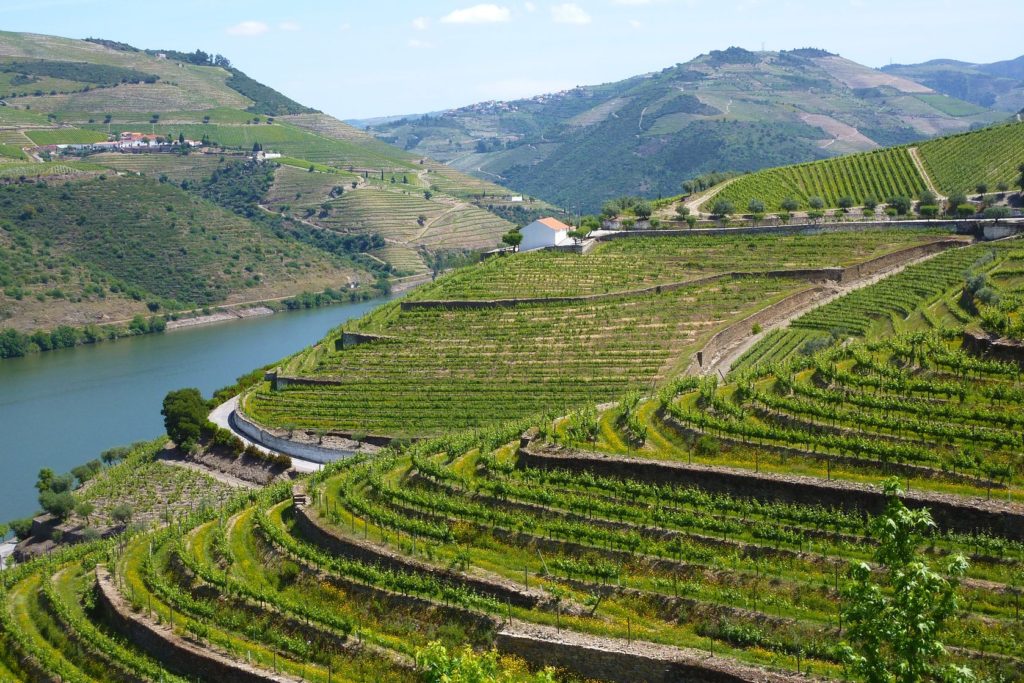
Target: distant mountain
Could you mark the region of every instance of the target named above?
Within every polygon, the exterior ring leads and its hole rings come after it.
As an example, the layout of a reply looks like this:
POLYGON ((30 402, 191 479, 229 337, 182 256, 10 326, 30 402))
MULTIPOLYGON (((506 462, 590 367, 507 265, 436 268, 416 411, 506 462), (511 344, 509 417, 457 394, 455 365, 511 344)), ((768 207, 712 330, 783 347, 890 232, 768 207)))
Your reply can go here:
POLYGON ((716 170, 746 171, 906 142, 939 134, 963 131, 1004 117, 985 108, 934 92, 931 88, 895 74, 884 73, 816 48, 757 53, 733 47, 652 73, 616 82, 507 102, 486 102, 438 114, 387 122, 369 128, 380 138, 408 150, 429 155, 465 171, 573 209, 594 210, 607 198, 629 193, 650 196, 677 194, 681 179, 716 170))
POLYGON ((1013 113, 1024 107, 1024 55, 1015 59, 986 64, 977 64, 945 59, 940 59, 912 65, 891 65, 881 68, 884 72, 915 80, 941 93, 982 106, 1013 113))

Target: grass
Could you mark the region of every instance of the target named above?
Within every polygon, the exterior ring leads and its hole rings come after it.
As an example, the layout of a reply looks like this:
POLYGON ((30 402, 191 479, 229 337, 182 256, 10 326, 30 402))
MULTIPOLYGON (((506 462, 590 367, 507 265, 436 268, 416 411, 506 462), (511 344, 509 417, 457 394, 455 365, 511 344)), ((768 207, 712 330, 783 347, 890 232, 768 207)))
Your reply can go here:
POLYGON ((106 141, 108 137, 104 134, 96 131, 84 130, 72 128, 63 128, 52 130, 32 130, 26 131, 26 135, 35 144, 39 146, 62 144, 85 144, 106 141))

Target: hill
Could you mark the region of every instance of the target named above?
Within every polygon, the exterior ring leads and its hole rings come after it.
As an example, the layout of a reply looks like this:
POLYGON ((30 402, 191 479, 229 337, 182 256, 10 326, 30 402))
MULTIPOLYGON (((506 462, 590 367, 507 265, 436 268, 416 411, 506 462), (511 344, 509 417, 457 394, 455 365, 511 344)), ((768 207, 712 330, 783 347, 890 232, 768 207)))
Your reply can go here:
MULTIPOLYGON (((415 220, 397 225, 358 213, 349 224, 342 216, 324 228, 345 233, 349 230, 380 235, 395 251, 420 253, 419 260, 429 260, 438 252, 496 246, 515 222, 525 223, 535 213, 553 211, 553 207, 534 201, 528 210, 507 189, 466 175, 423 156, 398 150, 347 124, 298 103, 244 74, 221 55, 140 48, 101 39, 80 40, 0 31, 0 160, 29 162, 67 155, 68 150, 54 146, 104 144, 71 152, 115 170, 139 172, 193 182, 203 179, 216 166, 209 154, 235 156, 251 153, 257 146, 284 157, 284 164, 333 177, 327 182, 318 177, 311 185, 332 187, 349 182, 352 175, 366 179, 354 189, 367 193, 402 192, 425 195, 432 213, 450 213, 451 221, 438 224, 423 240, 416 238, 420 227, 415 220), (131 148, 132 155, 108 142, 127 132, 156 136, 168 142, 183 138, 196 142, 189 155, 167 154, 169 148, 131 148), (391 174, 402 174, 402 188, 390 186, 391 174), (466 223, 480 226, 475 232, 459 228, 466 223)), ((325 194, 305 198, 318 203, 332 199, 325 194)), ((41 168, 17 175, 46 175, 41 168)), ((385 196, 374 203, 394 200, 385 196)))
POLYGON ((945 196, 972 193, 982 184, 994 191, 1003 184, 1011 189, 1020 175, 1019 167, 1024 161, 1024 123, 1015 122, 926 141, 916 145, 895 147, 809 163, 762 170, 742 176, 722 185, 701 207, 709 212, 719 200, 726 200, 739 212, 745 212, 752 201, 760 202, 769 213, 779 212, 787 199, 794 200, 798 209, 807 210, 812 197, 822 198, 825 207, 838 207, 845 197, 860 207, 865 201, 886 202, 895 197, 914 198, 930 187, 945 196))
POLYGON ((9 184, 0 188, 0 309, 4 327, 27 332, 67 325, 78 327, 123 324, 136 315, 168 314, 184 309, 278 298, 373 279, 364 269, 343 255, 327 253, 288 234, 277 235, 268 226, 250 221, 168 183, 141 177, 107 175, 93 171, 62 180, 9 184))
MULTIPOLYGON (((971 284, 988 275, 1008 294, 1020 279, 1022 252, 1017 241, 959 246, 815 308, 792 324, 810 345, 761 331, 749 315, 821 287, 794 273, 754 274, 758 269, 851 265, 943 238, 938 231, 900 230, 776 236, 632 238, 603 243, 591 253, 537 252, 493 259, 442 278, 407 303, 384 306, 356 326, 385 336, 336 347, 341 331, 281 364, 319 382, 271 389, 253 372, 248 397, 264 410, 273 392, 284 428, 273 433, 322 445, 346 442, 329 430, 355 415, 364 427, 389 425, 442 436, 363 449, 317 473, 229 496, 192 472, 152 462, 163 441, 135 446, 124 465, 98 469, 95 484, 65 497, 53 476, 46 496, 66 519, 60 528, 83 542, 6 570, 0 594, 0 676, 12 680, 208 680, 210 671, 245 672, 247 680, 434 681, 437 670, 484 670, 484 679, 529 683, 553 680, 529 671, 551 664, 555 680, 664 680, 664 671, 685 669, 687 679, 782 683, 850 677, 845 645, 860 650, 857 587, 894 571, 892 528, 917 576, 956 563, 955 608, 944 624, 926 606, 914 607, 911 629, 935 624, 943 646, 928 665, 969 667, 979 680, 1022 680, 1018 593, 1024 555, 1019 366, 963 352, 960 334, 979 317, 970 307, 989 297, 971 284), (757 344, 726 382, 676 363, 727 329, 757 344), (503 296, 607 295, 601 298, 484 305, 479 292, 503 296), (117 538, 89 541, 112 522, 128 518, 152 525, 117 538), (747 276, 667 286, 724 267, 747 267, 747 276), (121 491, 129 505, 110 508, 121 491)), ((242 444, 206 426, 206 457, 234 463, 242 444)), ((872 604, 891 599, 880 587, 872 604)), ((207 408, 196 395, 199 420, 207 408)))
POLYGON ((221 55, 140 48, 101 39, 80 40, 0 31, 0 182, 20 184, 8 189, 9 205, 2 213, 11 221, 0 244, 26 262, 5 262, 0 307, 0 326, 24 332, 125 320, 150 312, 145 302, 162 305, 161 312, 295 295, 305 290, 342 289, 361 283, 360 297, 375 278, 426 274, 466 251, 493 248, 509 230, 555 208, 420 156, 401 151, 355 128, 298 103, 244 74, 221 55), (102 246, 121 256, 98 264, 74 256, 102 246), (91 230, 105 206, 108 235, 73 229, 83 219, 91 230), (252 263, 252 240, 266 235, 264 261, 252 263), (23 202, 40 208, 37 221, 20 225, 23 202), (212 246, 189 231, 202 222, 219 242, 212 246), (271 154, 260 162, 267 173, 255 171, 251 158, 256 149, 271 154), (77 215, 58 196, 83 196, 77 215), (145 230, 167 238, 144 244, 145 230), (110 234, 125 235, 124 243, 112 244, 110 234), (61 266, 47 263, 52 247, 61 266), (108 290, 111 282, 134 296, 108 290))
POLYGON ((509 102, 487 102, 438 114, 382 123, 369 128, 381 139, 558 204, 595 212, 604 200, 620 195, 667 196, 678 194, 678 181, 712 171, 746 171, 903 143, 938 134, 955 132, 1003 118, 987 109, 947 97, 913 81, 866 67, 818 49, 755 53, 730 47, 654 73, 615 82, 509 102))
POLYGON ((883 72, 911 79, 949 97, 1014 114, 1024 107, 1024 55, 1015 59, 987 64, 977 64, 945 59, 933 60, 919 64, 904 65, 898 64, 881 67, 883 72))

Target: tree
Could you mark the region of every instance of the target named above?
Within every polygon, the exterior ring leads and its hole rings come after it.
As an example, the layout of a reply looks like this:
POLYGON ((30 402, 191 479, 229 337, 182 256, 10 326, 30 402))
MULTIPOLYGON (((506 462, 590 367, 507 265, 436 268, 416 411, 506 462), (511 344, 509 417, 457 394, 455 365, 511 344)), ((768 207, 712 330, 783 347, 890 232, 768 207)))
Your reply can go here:
POLYGON ((987 219, 995 219, 997 223, 999 219, 1010 217, 1010 211, 1009 207, 1002 205, 995 206, 991 206, 985 209, 982 216, 987 219))
POLYGON ((681 202, 676 205, 675 211, 678 216, 685 219, 686 216, 690 215, 690 208, 681 202))
POLYGON ((39 497, 39 505, 47 512, 62 520, 67 519, 75 507, 75 501, 73 495, 68 491, 58 492, 51 490, 46 490, 41 493, 39 497))
POLYGON ((749 213, 754 214, 763 214, 765 211, 765 206, 764 202, 756 198, 752 198, 748 203, 747 208, 749 213))
POLYGON ((846 211, 854 206, 854 202, 853 198, 848 196, 843 196, 838 201, 838 206, 846 212, 846 211))
POLYGON ((75 507, 75 513, 86 521, 86 524, 89 524, 90 518, 95 510, 94 504, 89 501, 80 501, 75 507))
POLYGON ((873 196, 867 196, 863 201, 863 205, 865 212, 869 212, 873 214, 878 205, 878 200, 873 196))
POLYGON ((1024 196, 1024 163, 1022 163, 1018 166, 1018 170, 1020 174, 1015 184, 1020 188, 1020 193, 1024 196))
POLYGON ((722 198, 715 200, 712 209, 712 214, 717 217, 723 219, 728 218, 728 216, 734 212, 734 205, 729 200, 722 198))
POLYGON ((638 202, 633 208, 633 212, 636 217, 642 220, 649 219, 652 214, 652 207, 650 203, 646 202, 638 202))
POLYGON ((791 213, 799 209, 800 205, 796 199, 792 197, 787 197, 780 203, 780 207, 785 211, 791 213))
POLYGON ((918 193, 917 199, 920 205, 937 205, 937 198, 935 194, 928 189, 924 189, 918 193))
POLYGON ((889 207, 895 210, 897 215, 905 215, 909 213, 911 209, 912 203, 908 197, 902 196, 897 196, 890 199, 888 202, 889 207))
POLYGON ((506 233, 502 236, 502 242, 507 245, 512 247, 513 251, 517 251, 522 241, 522 234, 519 232, 514 230, 506 233))
POLYGON ((423 194, 425 200, 430 200, 432 196, 433 196, 431 191, 429 190, 425 190, 423 194))
POLYGON ((133 511, 130 505, 122 503, 114 507, 110 512, 110 516, 113 521, 118 524, 127 525, 133 517, 133 511))
POLYGON ((961 218, 967 218, 976 214, 977 210, 973 204, 967 203, 956 205, 956 215, 961 218))
POLYGON ((975 188, 977 194, 982 195, 986 194, 988 191, 988 187, 987 183, 981 182, 976 185, 975 188))
POLYGON ((808 204, 810 208, 815 210, 819 210, 823 209, 825 205, 825 200, 818 196, 813 196, 808 199, 808 204))
POLYGON ((169 391, 163 402, 161 413, 164 417, 165 430, 169 437, 183 450, 190 450, 196 446, 206 430, 208 422, 207 418, 208 408, 198 389, 191 388, 169 391))
POLYGON ((961 192, 956 192, 949 196, 946 201, 946 215, 955 215, 957 207, 967 203, 967 198, 965 194, 961 192))
POLYGON ((902 503, 898 481, 890 480, 884 485, 887 501, 885 513, 874 519, 871 525, 872 534, 878 542, 875 558, 881 569, 881 578, 877 583, 871 567, 866 561, 852 564, 848 574, 852 583, 843 590, 843 617, 847 625, 846 639, 842 646, 844 660, 866 683, 919 683, 927 681, 962 682, 973 681, 973 675, 968 669, 954 667, 943 663, 945 652, 940 637, 947 620, 954 616, 958 609, 957 592, 960 578, 965 575, 968 565, 965 558, 957 555, 948 561, 943 573, 936 572, 921 560, 920 546, 935 527, 930 513, 926 508, 911 510, 902 503))
POLYGON ((689 228, 692 229, 694 228, 698 220, 696 216, 690 214, 685 217, 685 219, 689 228))

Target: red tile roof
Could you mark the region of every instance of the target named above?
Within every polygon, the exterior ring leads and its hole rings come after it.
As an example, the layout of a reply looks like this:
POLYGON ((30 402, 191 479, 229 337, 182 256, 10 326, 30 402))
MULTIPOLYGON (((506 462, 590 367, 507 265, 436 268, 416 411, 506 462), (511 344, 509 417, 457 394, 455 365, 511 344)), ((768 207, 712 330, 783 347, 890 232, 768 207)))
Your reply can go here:
POLYGON ((538 219, 538 222, 555 231, 570 231, 572 228, 564 224, 556 219, 551 217, 538 219))

